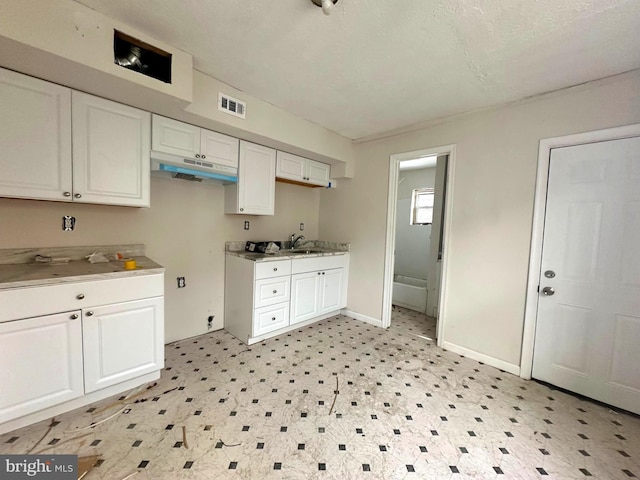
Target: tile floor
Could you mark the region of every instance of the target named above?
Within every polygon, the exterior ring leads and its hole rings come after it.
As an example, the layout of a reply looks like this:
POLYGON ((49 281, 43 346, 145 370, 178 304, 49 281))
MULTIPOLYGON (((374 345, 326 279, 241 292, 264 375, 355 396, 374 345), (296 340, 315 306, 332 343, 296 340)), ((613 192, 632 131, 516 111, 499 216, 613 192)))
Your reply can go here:
POLYGON ((624 479, 640 477, 640 419, 519 378, 496 369, 439 349, 427 337, 435 324, 412 311, 395 308, 391 329, 383 330, 341 315, 249 347, 221 331, 166 346, 166 367, 158 384, 114 405, 115 397, 57 417, 54 426, 38 444, 52 422, 47 421, 0 436, 0 453, 72 453, 82 455, 100 454, 102 461, 84 478, 117 480, 124 479, 455 479, 624 479))

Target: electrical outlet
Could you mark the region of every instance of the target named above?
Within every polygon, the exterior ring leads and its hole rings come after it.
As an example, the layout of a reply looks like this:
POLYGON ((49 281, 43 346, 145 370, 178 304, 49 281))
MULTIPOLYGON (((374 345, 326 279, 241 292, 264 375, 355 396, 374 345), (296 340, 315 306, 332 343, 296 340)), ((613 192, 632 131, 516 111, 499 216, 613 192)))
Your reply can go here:
POLYGON ((248 221, 244 221, 244 230, 249 230, 250 228, 250 222, 248 221))
POLYGON ((76 218, 72 216, 68 216, 64 215, 62 219, 62 230, 65 231, 73 231, 75 226, 76 220, 76 218))
POLYGON ((207 321, 207 330, 210 330, 212 327, 212 323, 214 319, 214 317, 213 315, 209 315, 207 321))
POLYGON ((182 288, 186 287, 186 282, 185 277, 177 277, 177 284, 178 288, 182 288))
POLYGON ((304 223, 300 223, 299 227, 301 232, 302 231, 304 230, 304 223))

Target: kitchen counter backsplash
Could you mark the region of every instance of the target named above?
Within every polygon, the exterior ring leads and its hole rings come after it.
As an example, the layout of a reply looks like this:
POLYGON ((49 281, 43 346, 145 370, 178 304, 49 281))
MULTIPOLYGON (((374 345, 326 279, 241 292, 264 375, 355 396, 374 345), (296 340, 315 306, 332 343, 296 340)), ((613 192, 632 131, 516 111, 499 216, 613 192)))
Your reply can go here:
MULTIPOLYGON (((299 242, 296 246, 297 249, 325 249, 329 251, 344 252, 348 252, 350 249, 350 244, 342 242, 332 242, 317 240, 304 240, 299 242)), ((230 241, 225 243, 225 251, 232 252, 244 252, 246 241, 230 241)))

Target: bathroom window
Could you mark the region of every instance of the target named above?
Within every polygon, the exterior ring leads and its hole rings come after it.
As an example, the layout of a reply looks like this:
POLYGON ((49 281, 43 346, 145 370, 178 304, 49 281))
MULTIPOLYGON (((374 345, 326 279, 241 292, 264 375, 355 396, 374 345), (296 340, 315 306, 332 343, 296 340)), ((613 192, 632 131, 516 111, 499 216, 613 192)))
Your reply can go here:
POLYGON ((412 195, 411 215, 410 222, 411 225, 428 225, 432 224, 433 218, 434 192, 434 188, 419 188, 413 190, 412 195))

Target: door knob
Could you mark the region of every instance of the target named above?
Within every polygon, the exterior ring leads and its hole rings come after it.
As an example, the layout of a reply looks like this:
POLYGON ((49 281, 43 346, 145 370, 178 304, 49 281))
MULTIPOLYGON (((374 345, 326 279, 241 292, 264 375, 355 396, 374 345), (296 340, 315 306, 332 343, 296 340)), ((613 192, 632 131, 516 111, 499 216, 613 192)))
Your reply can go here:
POLYGON ((544 287, 542 290, 542 294, 546 296, 551 296, 555 294, 555 291, 553 287, 544 287))

